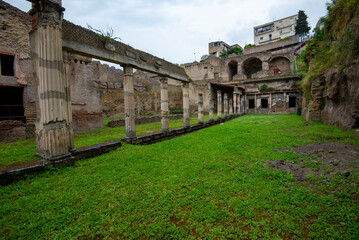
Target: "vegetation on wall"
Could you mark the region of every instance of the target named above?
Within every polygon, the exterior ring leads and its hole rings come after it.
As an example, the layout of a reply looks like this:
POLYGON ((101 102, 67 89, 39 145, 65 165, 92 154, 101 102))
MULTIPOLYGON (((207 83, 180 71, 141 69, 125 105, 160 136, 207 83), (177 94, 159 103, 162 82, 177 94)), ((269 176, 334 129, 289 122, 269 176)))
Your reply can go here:
POLYGON ((317 78, 330 68, 335 67, 342 71, 355 59, 358 57, 359 51, 359 16, 358 12, 359 8, 359 0, 332 0, 327 6, 328 13, 326 17, 321 18, 318 25, 314 30, 314 36, 312 40, 301 54, 297 62, 299 70, 304 73, 303 86, 305 92, 310 90, 310 86, 312 81, 317 78))
POLYGON ((93 31, 99 35, 104 39, 106 43, 111 43, 116 41, 117 40, 121 40, 121 38, 112 36, 114 35, 114 29, 113 31, 112 27, 108 27, 107 31, 105 31, 102 29, 98 29, 94 28, 88 24, 87 25, 88 29, 92 31, 93 31))
POLYGON ((258 88, 259 91, 261 92, 274 91, 275 89, 271 87, 269 87, 265 84, 264 84, 259 87, 258 88))
POLYGON ((219 56, 222 58, 226 58, 231 54, 235 53, 236 54, 241 54, 243 53, 243 49, 239 47, 233 47, 235 48, 231 48, 230 50, 224 52, 219 56))
POLYGON ((256 46, 255 44, 246 44, 244 47, 245 49, 248 48, 256 46))

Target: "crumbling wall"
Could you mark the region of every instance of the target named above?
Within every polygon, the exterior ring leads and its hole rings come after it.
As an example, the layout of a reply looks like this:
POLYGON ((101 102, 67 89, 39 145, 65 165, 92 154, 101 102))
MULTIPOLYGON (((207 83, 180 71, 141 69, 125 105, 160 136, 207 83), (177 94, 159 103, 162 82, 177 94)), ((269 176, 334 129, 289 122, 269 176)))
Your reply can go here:
POLYGON ((0 125, 2 140, 14 140, 26 137, 34 137, 34 132, 30 130, 34 128, 34 122, 36 118, 36 99, 35 82, 32 73, 32 66, 30 56, 29 32, 31 29, 31 19, 29 15, 3 1, 0 1, 0 27, 1 31, 0 44, 0 53, 12 55, 14 56, 14 76, 8 76, 0 75, 0 83, 2 87, 11 86, 23 87, 23 105, 25 118, 21 121, 2 121, 0 125))
POLYGON ((96 83, 98 72, 98 67, 96 63, 91 62, 92 59, 76 55, 72 55, 69 63, 70 69, 69 73, 70 75, 70 85, 72 109, 72 123, 74 131, 80 131, 98 129, 102 128, 103 124, 101 100, 101 95, 96 83))

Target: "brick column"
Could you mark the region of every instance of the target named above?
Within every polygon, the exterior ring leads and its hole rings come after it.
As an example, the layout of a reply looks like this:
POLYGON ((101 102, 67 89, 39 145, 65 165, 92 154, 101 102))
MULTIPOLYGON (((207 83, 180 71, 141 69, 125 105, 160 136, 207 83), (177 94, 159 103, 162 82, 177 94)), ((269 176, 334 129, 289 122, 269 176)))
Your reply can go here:
POLYGON ((222 95, 221 90, 218 90, 217 93, 217 118, 220 119, 222 118, 222 95))
POLYGON ((233 111, 234 115, 237 115, 237 94, 235 93, 233 93, 233 111))
POLYGON ((184 123, 183 126, 186 127, 190 127, 190 121, 189 104, 189 83, 183 83, 183 88, 182 86, 183 94, 183 119, 184 123))
POLYGON ((124 79, 123 83, 124 93, 125 118, 125 126, 126 138, 135 138, 136 136, 135 115, 135 106, 134 93, 133 72, 133 68, 130 66, 123 66, 124 70, 124 79))
POLYGON ((33 29, 30 34, 31 57, 34 75, 37 85, 38 104, 39 110, 36 122, 36 140, 37 152, 42 158, 54 161, 71 156, 70 151, 74 149, 73 139, 71 102, 69 89, 68 70, 69 72, 67 53, 65 63, 62 48, 62 11, 64 11, 61 4, 61 0, 53 0, 51 1, 37 1, 33 1, 30 13, 33 17, 33 29))
POLYGON ((204 122, 203 118, 204 114, 203 109, 203 96, 204 95, 200 94, 198 96, 198 122, 199 124, 203 124, 204 122))
POLYGON ((209 104, 209 120, 210 122, 214 121, 214 103, 212 91, 211 85, 212 84, 208 83, 208 88, 209 104))
POLYGON ((225 93, 223 98, 224 102, 223 104, 224 106, 224 118, 227 118, 228 116, 228 95, 225 93))
POLYGON ((162 132, 168 131, 169 129, 169 119, 168 117, 169 113, 168 90, 168 80, 166 77, 162 77, 160 78, 161 94, 161 117, 162 115, 161 124, 161 128, 162 132))

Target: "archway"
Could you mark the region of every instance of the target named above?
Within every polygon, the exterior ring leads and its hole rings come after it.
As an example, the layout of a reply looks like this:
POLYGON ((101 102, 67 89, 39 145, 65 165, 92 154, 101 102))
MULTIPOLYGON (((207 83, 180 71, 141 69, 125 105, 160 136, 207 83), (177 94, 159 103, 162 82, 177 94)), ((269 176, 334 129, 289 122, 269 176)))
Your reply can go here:
POLYGON ((233 80, 233 78, 238 72, 238 62, 234 60, 231 60, 228 64, 228 65, 229 81, 233 80))
POLYGON ((270 60, 270 69, 273 73, 274 69, 274 68, 278 68, 281 73, 290 71, 290 63, 289 59, 288 59, 284 57, 277 57, 270 60))
POLYGON ((246 78, 251 78, 253 74, 258 72, 261 71, 262 71, 262 61, 260 59, 253 57, 254 58, 250 58, 245 61, 244 61, 242 66, 244 71, 244 74, 248 77, 246 78))

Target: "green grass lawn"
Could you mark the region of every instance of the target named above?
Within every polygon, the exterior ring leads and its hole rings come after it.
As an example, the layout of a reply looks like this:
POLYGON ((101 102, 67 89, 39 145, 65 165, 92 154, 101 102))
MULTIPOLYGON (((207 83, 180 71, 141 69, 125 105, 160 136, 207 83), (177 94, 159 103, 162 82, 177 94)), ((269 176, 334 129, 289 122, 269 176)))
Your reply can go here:
POLYGON ((359 239, 359 229, 358 188, 353 182, 358 183, 358 173, 350 175, 347 179, 338 174, 332 181, 311 179, 309 184, 302 184, 293 179, 293 175, 267 168, 265 160, 290 160, 295 161, 300 157, 291 151, 292 147, 330 140, 322 136, 332 136, 338 141, 359 145, 359 140, 354 137, 353 131, 344 132, 335 127, 311 121, 307 126, 301 117, 294 115, 246 115, 237 119, 183 136, 151 145, 140 146, 126 145, 110 153, 95 158, 78 161, 75 166, 49 171, 43 174, 20 181, 5 187, 0 187, 0 236, 4 239, 152 239, 344 239, 359 239), (279 153, 277 149, 288 149, 279 153))
MULTIPOLYGON (((0 142, 0 150, 1 154, 0 163, 0 167, 20 163, 42 159, 39 157, 35 156, 36 152, 36 145, 35 138, 30 139, 23 139, 12 143, 4 142, 0 142)), ((111 128, 107 127, 108 122, 114 119, 104 119, 104 127, 103 129, 88 131, 76 132, 74 140, 75 146, 77 148, 88 146, 104 142, 120 140, 120 139, 125 137, 125 128, 123 127, 111 128)), ((140 125, 136 125, 136 129, 137 135, 144 135, 160 131, 161 129, 161 122, 156 122, 154 123, 144 124, 140 125)), ((177 128, 183 126, 183 119, 176 120, 170 120, 170 129, 177 128)), ((198 123, 198 117, 190 117, 190 123, 194 124, 198 123)), ((209 121, 209 116, 205 114, 204 119, 205 121, 209 121)))

